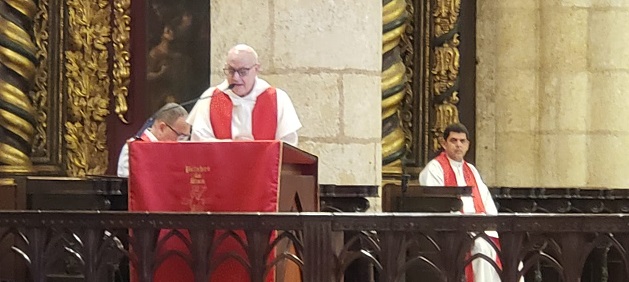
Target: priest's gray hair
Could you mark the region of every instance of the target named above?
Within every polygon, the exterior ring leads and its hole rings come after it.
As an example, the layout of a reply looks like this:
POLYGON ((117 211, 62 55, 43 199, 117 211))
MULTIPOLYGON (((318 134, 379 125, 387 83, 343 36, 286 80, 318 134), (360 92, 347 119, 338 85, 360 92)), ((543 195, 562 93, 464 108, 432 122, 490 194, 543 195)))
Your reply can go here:
POLYGON ((167 103, 155 113, 155 120, 159 120, 164 122, 170 125, 174 124, 178 119, 182 117, 185 119, 188 115, 187 110, 180 105, 176 103, 167 103))

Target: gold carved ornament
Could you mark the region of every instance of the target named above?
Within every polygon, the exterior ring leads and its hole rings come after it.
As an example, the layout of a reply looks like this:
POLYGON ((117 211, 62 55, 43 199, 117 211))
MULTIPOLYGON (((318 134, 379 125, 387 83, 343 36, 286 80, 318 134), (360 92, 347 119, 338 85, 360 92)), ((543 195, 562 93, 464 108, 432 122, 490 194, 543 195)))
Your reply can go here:
POLYGON ((382 105, 382 116, 383 130, 382 145, 383 173, 401 173, 401 160, 406 152, 405 135, 399 119, 399 110, 405 94, 405 90, 408 80, 406 74, 407 69, 400 55, 399 47, 402 36, 405 32, 408 25, 408 14, 406 9, 407 5, 406 0, 392 0, 384 4, 383 9, 383 45, 382 49, 383 55, 383 69, 381 77, 382 105))
POLYGON ((415 11, 412 0, 407 0, 406 5, 409 20, 406 27, 406 31, 401 36, 400 46, 402 61, 405 66, 405 70, 407 81, 405 85, 399 113, 401 125, 404 135, 406 150, 411 153, 411 147, 415 141, 412 133, 414 112, 413 107, 413 100, 419 98, 414 96, 412 82, 414 78, 415 74, 414 68, 419 66, 414 66, 415 48, 413 43, 415 39, 414 36, 415 23, 414 19, 415 11))
POLYGON ((65 138, 67 151, 67 161, 66 165, 67 173, 71 176, 84 176, 88 174, 101 174, 105 172, 108 164, 108 154, 106 146, 106 118, 108 114, 110 78, 108 72, 108 53, 107 45, 110 41, 110 17, 109 0, 68 0, 68 45, 65 55, 65 64, 67 81, 68 103, 65 138))
POLYGON ((36 48, 29 33, 19 19, 27 19, 31 24, 37 11, 37 5, 32 1, 4 0, 2 5, 10 6, 0 10, 0 63, 2 67, 0 71, 0 133, 0 164, 0 172, 28 172, 32 171, 30 156, 36 122, 35 115, 28 93, 32 85, 36 70, 36 48))
POLYGON ((452 36, 440 46, 434 46, 434 62, 431 70, 433 87, 432 91, 434 100, 439 102, 435 102, 435 121, 431 128, 432 136, 433 151, 438 151, 440 147, 439 143, 439 139, 445 129, 449 124, 459 122, 459 112, 457 106, 459 101, 458 92, 455 88, 457 80, 459 76, 460 60, 460 53, 459 48, 460 42, 458 33, 451 33, 458 22, 460 9, 460 0, 438 0, 433 14, 435 25, 435 37, 452 36))
POLYGON ((42 156, 47 154, 47 145, 48 111, 49 113, 47 84, 48 76, 48 52, 49 28, 48 23, 49 19, 48 8, 49 7, 48 0, 40 0, 38 4, 38 11, 35 17, 33 28, 34 34, 35 44, 37 48, 36 56, 39 63, 35 76, 34 82, 34 86, 31 92, 31 97, 33 105, 36 109, 36 113, 35 117, 37 121, 36 130, 32 148, 32 154, 31 158, 42 156))
POLYGON ((448 33, 453 30, 457 23, 459 19, 461 0, 437 0, 436 2, 435 9, 433 14, 434 20, 434 29, 435 37, 439 37, 444 35, 448 33))
POLYGON ((130 14, 130 8, 131 0, 114 0, 113 4, 114 8, 114 27, 112 35, 114 58, 114 65, 112 73, 113 77, 113 94, 115 101, 115 113, 122 122, 128 123, 125 116, 128 110, 127 98, 129 91, 130 75, 131 71, 130 64, 130 23, 131 19, 130 14))

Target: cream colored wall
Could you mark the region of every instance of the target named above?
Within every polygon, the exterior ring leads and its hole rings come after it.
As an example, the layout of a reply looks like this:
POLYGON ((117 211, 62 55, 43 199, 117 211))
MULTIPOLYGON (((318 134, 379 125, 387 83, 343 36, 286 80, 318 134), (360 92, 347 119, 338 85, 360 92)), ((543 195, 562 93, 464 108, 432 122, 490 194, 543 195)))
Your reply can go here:
POLYGON ((238 43, 247 43, 258 51, 263 69, 260 76, 275 86, 287 91, 293 102, 304 127, 299 132, 300 138, 299 147, 319 156, 320 183, 379 185, 381 180, 381 151, 380 84, 382 25, 382 3, 378 1, 361 1, 359 14, 355 0, 330 1, 326 0, 291 1, 283 0, 211 0, 212 29, 211 48, 212 84, 220 83, 225 54, 230 47, 238 43))
POLYGON ((477 69, 477 164, 487 183, 494 186, 589 187, 629 187, 629 181, 626 175, 629 165, 627 158, 629 139, 629 99, 625 96, 629 87, 629 32, 629 1, 581 0, 523 0, 513 1, 477 0, 478 23, 477 28, 477 52, 479 63, 477 69))

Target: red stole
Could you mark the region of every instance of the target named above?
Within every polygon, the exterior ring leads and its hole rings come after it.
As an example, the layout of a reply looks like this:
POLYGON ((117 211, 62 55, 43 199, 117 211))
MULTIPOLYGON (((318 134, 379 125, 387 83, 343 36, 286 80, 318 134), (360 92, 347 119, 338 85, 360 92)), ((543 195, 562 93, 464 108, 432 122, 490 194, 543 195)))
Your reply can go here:
MULTIPOLYGON (((466 185, 472 187, 472 195, 475 211, 477 213, 485 213, 485 209, 473 172, 467 163, 463 160, 463 174, 466 185)), ((443 152, 435 158, 441 166, 444 172, 444 186, 458 186, 456 176, 447 156, 445 152, 443 152)), ((466 279, 467 282, 475 282, 473 268, 470 263, 465 269, 466 279)), ((494 243, 500 249, 500 245, 497 239, 491 238, 494 243)), ((496 261, 500 268, 502 267, 501 262, 497 256, 496 261)), ((469 259, 471 253, 468 253, 465 259, 469 259)))
MULTIPOLYGON (((147 142, 151 142, 151 140, 146 133, 147 132, 143 132, 139 139, 139 140, 143 141, 147 142)), ((138 141, 138 140, 134 140, 137 141, 138 141)))
MULTIPOLYGON (((463 173, 466 184, 467 185, 472 187, 472 195, 474 206, 476 213, 485 213, 485 208, 479 191, 478 186, 472 171, 467 163, 463 160, 463 173)), ((456 176, 452 168, 445 152, 443 152, 435 158, 441 166, 444 172, 444 186, 458 186, 456 176)))
MULTIPOLYGON (((253 109, 252 116, 252 133, 255 140, 275 140, 277 128, 277 96, 275 88, 269 87, 256 98, 256 102, 253 109)), ((210 121, 214 134, 217 139, 232 139, 231 124, 232 118, 233 104, 229 96, 217 88, 213 93, 210 103, 210 121)))

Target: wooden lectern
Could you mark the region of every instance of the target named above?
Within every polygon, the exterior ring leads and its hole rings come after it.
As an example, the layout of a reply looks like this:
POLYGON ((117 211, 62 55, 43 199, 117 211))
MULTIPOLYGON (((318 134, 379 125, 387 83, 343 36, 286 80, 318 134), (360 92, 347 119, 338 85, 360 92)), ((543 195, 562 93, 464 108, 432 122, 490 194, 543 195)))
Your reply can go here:
MULTIPOLYGON (((390 183, 384 186, 382 190, 383 198, 382 203, 384 212, 426 212, 435 213, 460 211, 462 208, 461 196, 471 196, 471 187, 440 187, 422 186, 415 184, 409 184, 406 188, 399 185, 390 183)), ((422 263, 421 265, 408 269, 405 274, 405 281, 440 281, 441 279, 434 271, 422 263)), ((439 256, 439 250, 435 249, 434 245, 425 238, 418 238, 418 246, 412 246, 406 254, 414 254, 413 257, 420 255, 433 259, 439 256)))
MULTIPOLYGON (((147 142, 137 141, 130 144, 129 210, 161 212, 167 211, 186 212, 244 212, 319 211, 318 166, 317 157, 279 141, 190 142, 147 142)), ((247 273, 234 261, 227 261, 213 272, 213 281, 245 281, 247 273)), ((155 273, 155 281, 173 281, 175 269, 184 269, 176 258, 164 263, 155 273)), ((299 270, 289 266, 277 265, 276 274, 277 281, 300 281, 299 270)), ((218 254, 243 251, 237 245, 223 240, 218 254)), ((278 245, 276 251, 280 252, 292 249, 290 244, 282 246, 278 245)), ((179 246, 165 242, 171 250, 187 251, 179 246)), ((176 277, 180 281, 188 281, 191 277, 178 273, 176 277)))
POLYGON ((288 211, 309 212, 320 211, 318 176, 318 157, 285 143, 282 143, 282 148, 283 154, 281 166, 279 202, 279 211, 288 211))
MULTIPOLYGON (((148 193, 158 194, 158 200, 162 201, 165 195, 175 196, 183 189, 204 186, 204 193, 218 192, 224 197, 235 196, 242 200, 243 194, 237 194, 239 189, 244 193, 250 193, 257 189, 277 189, 277 210, 249 210, 248 206, 245 210, 232 209, 228 207, 215 209, 211 204, 198 211, 251 211, 257 212, 290 211, 319 211, 318 164, 317 157, 280 141, 192 142, 138 142, 130 143, 129 211, 158 211, 147 205, 147 209, 137 205, 138 201, 133 202, 135 196, 146 197, 148 193), (172 194, 163 194, 170 185, 177 186, 172 194)), ((185 204, 179 206, 174 210, 170 208, 166 211, 192 211, 185 204)))
POLYGON ((406 190, 398 184, 389 183, 384 186, 382 190, 383 198, 382 202, 383 212, 452 212, 462 210, 462 205, 461 196, 471 196, 471 187, 440 187, 422 186, 415 184, 409 184, 406 190))

